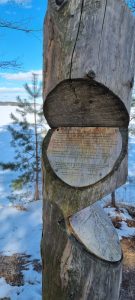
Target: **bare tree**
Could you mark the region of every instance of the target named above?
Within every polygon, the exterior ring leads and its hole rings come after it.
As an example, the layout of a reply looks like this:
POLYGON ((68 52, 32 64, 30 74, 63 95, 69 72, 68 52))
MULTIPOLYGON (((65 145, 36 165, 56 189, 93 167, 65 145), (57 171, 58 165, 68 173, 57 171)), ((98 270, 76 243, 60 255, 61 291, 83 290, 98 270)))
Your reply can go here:
MULTIPOLYGON (((23 32, 27 34, 30 33, 36 32, 40 32, 41 30, 42 29, 37 30, 39 29, 33 29, 28 27, 28 25, 24 25, 18 22, 13 22, 5 20, 0 19, 0 27, 1 31, 3 29, 15 30, 23 32)), ((0 69, 9 69, 14 68, 12 69, 17 69, 21 67, 21 63, 19 63, 17 59, 13 59, 15 60, 8 60, 4 61, 0 60, 0 69)))
POLYGON ((113 207, 116 207, 116 200, 115 196, 115 192, 114 190, 111 194, 111 201, 112 199, 111 203, 113 207))
POLYGON ((10 69, 17 69, 21 67, 21 63, 18 62, 17 59, 12 60, 8 61, 9 60, 3 61, 1 59, 0 64, 0 69, 7 69, 5 70, 10 69))
POLYGON ((20 194, 22 199, 23 195, 27 196, 26 190, 30 191, 34 189, 33 199, 36 200, 40 199, 41 177, 41 159, 42 131, 44 131, 43 116, 42 108, 38 104, 38 99, 41 95, 41 85, 38 81, 38 75, 32 74, 32 85, 25 84, 24 87, 28 94, 28 100, 26 99, 17 98, 18 106, 16 110, 16 114, 11 113, 12 124, 7 127, 11 135, 11 147, 14 147, 15 153, 14 160, 6 163, 0 162, 0 168, 3 170, 10 170, 16 172, 16 178, 12 180, 11 184, 12 190, 12 194, 10 198, 14 199, 18 198, 18 192, 16 195, 15 191, 18 190, 22 191, 20 194), (29 122, 28 115, 33 116, 33 121, 29 122))
POLYGON ((38 29, 40 30, 36 29, 38 30, 35 29, 29 28, 28 27, 26 24, 25 26, 21 25, 19 24, 21 23, 8 21, 6 20, 1 20, 0 18, 0 28, 5 28, 14 30, 18 30, 23 32, 28 33, 40 31, 42 30, 38 29))

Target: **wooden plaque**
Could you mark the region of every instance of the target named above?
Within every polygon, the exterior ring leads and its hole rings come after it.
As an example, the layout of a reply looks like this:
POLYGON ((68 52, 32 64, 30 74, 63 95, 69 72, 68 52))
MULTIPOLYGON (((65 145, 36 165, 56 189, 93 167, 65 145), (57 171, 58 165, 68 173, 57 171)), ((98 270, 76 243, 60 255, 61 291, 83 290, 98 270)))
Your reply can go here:
POLYGON ((69 185, 75 187, 83 187, 87 186, 92 185, 99 181, 108 175, 113 169, 119 158, 122 151, 122 137, 120 132, 118 128, 89 128, 91 127, 83 128, 76 127, 74 128, 60 128, 55 130, 52 135, 48 147, 47 152, 47 156, 51 166, 56 175, 63 181, 69 185))
POLYGON ((118 235, 111 221, 104 211, 102 207, 97 203, 94 204, 84 209, 77 213, 71 217, 69 219, 70 224, 73 235, 84 245, 87 250, 88 251, 92 253, 98 257, 107 261, 113 262, 120 261, 122 254, 122 253, 119 240, 118 235))

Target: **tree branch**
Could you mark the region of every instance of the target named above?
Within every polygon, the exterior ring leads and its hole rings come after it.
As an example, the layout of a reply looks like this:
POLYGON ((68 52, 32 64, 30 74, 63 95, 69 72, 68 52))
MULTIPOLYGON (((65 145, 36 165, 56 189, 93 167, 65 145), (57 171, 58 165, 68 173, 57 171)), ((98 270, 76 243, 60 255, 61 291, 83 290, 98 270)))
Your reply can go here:
POLYGON ((3 69, 9 69, 13 68, 18 69, 20 68, 22 64, 18 63, 17 64, 17 60, 13 60, 9 61, 0 61, 0 68, 3 69))
POLYGON ((22 31, 26 33, 36 32, 40 32, 41 30, 42 29, 37 30, 35 29, 31 29, 26 27, 22 27, 22 26, 16 23, 11 22, 4 20, 0 20, 0 28, 5 28, 15 30, 22 31))

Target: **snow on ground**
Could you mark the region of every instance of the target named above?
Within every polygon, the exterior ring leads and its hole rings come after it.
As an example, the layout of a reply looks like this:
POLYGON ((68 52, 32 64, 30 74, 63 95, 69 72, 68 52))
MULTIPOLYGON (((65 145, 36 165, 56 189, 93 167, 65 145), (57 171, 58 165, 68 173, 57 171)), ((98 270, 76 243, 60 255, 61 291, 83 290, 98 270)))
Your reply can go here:
MULTIPOLYGON (((41 300, 42 296, 41 295, 41 289, 37 284, 35 285, 32 284, 32 285, 26 283, 25 287, 15 287, 8 284, 6 282, 4 278, 0 278, 0 295, 1 299, 6 299, 5 297, 11 297, 7 299, 15 300, 41 300)), ((40 280, 39 278, 38 281, 40 280)))
MULTIPOLYGON (((14 114, 16 114, 16 109, 19 107, 15 106, 10 106, 10 105, 8 106, 0 106, 0 127, 5 126, 6 126, 11 123, 11 119, 10 116, 11 112, 14 114)), ((34 115, 30 114, 29 113, 28 118, 29 122, 33 123, 34 121, 34 115)))
POLYGON ((23 211, 15 208, 17 207, 6 207, 0 208, 0 252, 2 252, 6 255, 11 255, 15 253, 24 253, 30 255, 32 255, 33 259, 40 258, 39 253, 39 249, 40 239, 39 232, 41 232, 42 226, 42 221, 41 201, 31 202, 25 207, 29 210, 23 211))
MULTIPOLYGON (((0 298, 8 297, 12 300, 41 300, 42 296, 41 287, 42 278, 41 272, 34 271, 33 261, 35 260, 41 263, 40 250, 40 246, 42 227, 42 202, 40 201, 30 203, 25 206, 27 210, 20 210, 15 207, 13 207, 11 202, 9 201, 8 197, 11 191, 10 186, 11 180, 15 177, 15 173, 9 170, 5 171, 0 170, 0 256, 6 256, 11 257, 15 254, 20 255, 24 254, 30 256, 30 261, 27 266, 27 270, 21 270, 24 277, 24 285, 17 286, 13 286, 6 282, 6 280, 4 277, 0 278, 0 298)), ((17 107, 13 106, 0 106, 0 161, 6 162, 9 161, 13 161, 14 155, 14 149, 10 145, 11 138, 10 134, 7 129, 7 125, 11 123, 10 112, 15 113, 17 107)))
MULTIPOLYGON (((0 255, 7 256, 11 256, 14 254, 21 254, 30 255, 30 261, 36 260, 41 261, 40 252, 40 246, 42 227, 42 201, 37 201, 25 205, 26 209, 25 211, 16 209, 15 207, 0 207, 0 255)), ((35 271, 32 263, 30 262, 27 266, 28 270, 22 271, 24 278, 25 285, 19 286, 12 286, 7 283, 4 278, 0 278, 0 298, 9 297, 13 300, 41 300, 42 296, 41 287, 41 283, 42 279, 41 276, 41 272, 35 271)))
POLYGON ((2 130, 1 126, 2 128, 2 126, 6 126, 11 123, 11 119, 10 117, 11 111, 14 115, 17 107, 15 106, 0 106, 0 130, 2 130))
POLYGON ((110 206, 104 208, 105 211, 112 220, 118 220, 117 223, 119 220, 120 227, 116 229, 120 240, 124 237, 130 237, 135 236, 135 227, 132 227, 128 226, 128 221, 132 221, 133 219, 126 209, 123 208, 121 209, 120 210, 110 206))

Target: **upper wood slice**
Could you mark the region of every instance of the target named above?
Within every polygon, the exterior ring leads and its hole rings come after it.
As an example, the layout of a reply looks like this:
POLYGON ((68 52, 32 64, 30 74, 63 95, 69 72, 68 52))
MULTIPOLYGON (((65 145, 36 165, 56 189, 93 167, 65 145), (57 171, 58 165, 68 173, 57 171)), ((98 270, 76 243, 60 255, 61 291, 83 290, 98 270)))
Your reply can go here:
POLYGON ((93 80, 83 79, 78 79, 74 80, 67 80, 58 84, 56 88, 51 92, 49 94, 44 104, 44 114, 46 119, 48 123, 51 128, 62 127, 71 127, 75 126, 84 127, 89 127, 93 126, 102 127, 127 127, 129 122, 129 116, 127 111, 122 101, 112 93, 104 86, 98 83, 93 80))
POLYGON ((135 49, 135 41, 134 36, 135 20, 122 0, 101 0, 96 1, 90 0, 68 0, 58 4, 55 0, 49 0, 48 9, 45 25, 44 46, 44 97, 45 101, 44 108, 44 114, 50 126, 54 128, 61 126, 108 126, 119 127, 128 126, 131 94, 133 85, 135 61, 134 55, 135 49))

